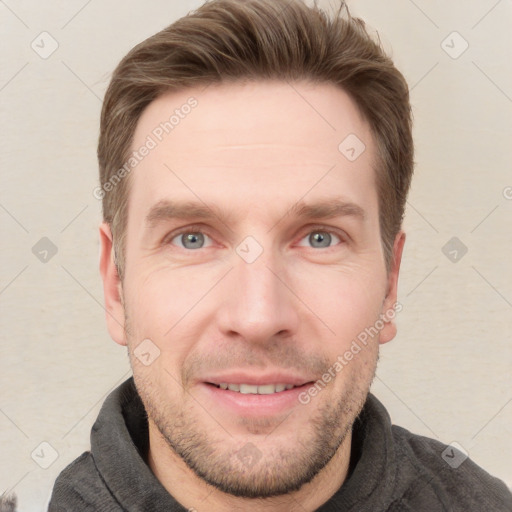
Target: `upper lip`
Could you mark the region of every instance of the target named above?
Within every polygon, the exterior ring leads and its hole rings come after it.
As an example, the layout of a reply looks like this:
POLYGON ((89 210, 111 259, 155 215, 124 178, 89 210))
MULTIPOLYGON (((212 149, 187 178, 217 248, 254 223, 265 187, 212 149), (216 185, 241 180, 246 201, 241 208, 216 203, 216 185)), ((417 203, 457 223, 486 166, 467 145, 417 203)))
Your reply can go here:
POLYGON ((273 385, 282 384, 300 386, 313 381, 314 379, 284 372, 269 372, 262 374, 252 374, 241 371, 232 371, 228 373, 210 375, 199 380, 202 382, 206 382, 216 384, 224 383, 231 384, 243 384, 256 385, 275 384, 273 385))

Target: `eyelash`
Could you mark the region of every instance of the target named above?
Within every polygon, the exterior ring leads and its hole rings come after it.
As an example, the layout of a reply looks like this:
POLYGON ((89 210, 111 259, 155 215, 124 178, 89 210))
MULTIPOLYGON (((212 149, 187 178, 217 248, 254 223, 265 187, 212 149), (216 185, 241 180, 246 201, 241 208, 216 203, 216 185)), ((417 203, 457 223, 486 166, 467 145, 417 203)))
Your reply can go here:
MULTIPOLYGON (((314 226, 307 231, 300 239, 300 242, 306 236, 314 232, 318 232, 332 234, 336 236, 341 240, 340 244, 324 248, 317 248, 309 247, 312 249, 322 249, 327 251, 334 248, 338 245, 341 245, 347 243, 347 236, 342 234, 337 230, 331 227, 319 225, 320 226, 314 226)), ((211 238, 213 238, 208 234, 208 230, 199 225, 191 225, 177 230, 165 237, 162 243, 164 245, 170 244, 172 240, 182 234, 189 233, 200 233, 205 234, 211 238)), ((194 252, 193 250, 183 249, 188 252, 194 252)), ((179 247, 177 248, 181 249, 183 248, 179 247)))

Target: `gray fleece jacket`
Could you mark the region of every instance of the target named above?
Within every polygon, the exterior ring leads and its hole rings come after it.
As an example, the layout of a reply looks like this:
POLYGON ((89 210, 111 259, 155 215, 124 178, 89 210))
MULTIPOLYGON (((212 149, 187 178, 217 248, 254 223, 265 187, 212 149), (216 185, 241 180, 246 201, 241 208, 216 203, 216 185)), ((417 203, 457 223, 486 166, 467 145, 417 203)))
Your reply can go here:
MULTIPOLYGON (((412 434, 408 430, 391 424, 390 417, 383 405, 370 393, 365 405, 354 425, 349 476, 340 488, 317 512, 498 512, 512 512, 512 495, 502 481, 490 475, 467 457, 464 461, 460 452, 433 439, 412 434)), ((84 453, 62 471, 55 483, 48 512, 97 512, 142 511, 188 512, 164 488, 152 473, 145 461, 148 450, 148 425, 143 405, 130 378, 110 394, 105 401, 91 432, 91 451, 84 453)))

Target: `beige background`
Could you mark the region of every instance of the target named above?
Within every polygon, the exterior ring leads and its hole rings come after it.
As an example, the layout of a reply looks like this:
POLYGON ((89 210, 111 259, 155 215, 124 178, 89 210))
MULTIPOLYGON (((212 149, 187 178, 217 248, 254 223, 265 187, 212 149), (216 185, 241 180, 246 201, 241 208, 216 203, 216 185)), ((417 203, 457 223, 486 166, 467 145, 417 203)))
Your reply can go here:
MULTIPOLYGON (((55 0, 48 2, 5 0, 0 3, 0 15, 3 46, 0 70, 1 140, 0 230, 3 249, 0 264, 1 353, 0 364, 0 493, 11 489, 18 493, 21 511, 44 511, 56 475, 89 446, 89 432, 106 394, 129 374, 126 352, 111 341, 106 330, 98 265, 100 204, 91 194, 97 183, 96 147, 101 101, 113 68, 132 46, 167 25, 202 2, 171 1, 55 0), (41 237, 48 237, 59 251, 44 264, 31 251, 41 237), (51 49, 52 40, 40 32, 47 31, 59 46, 46 60, 31 48, 32 40, 40 53, 51 49)), ((376 29, 410 84, 415 115, 416 171, 404 225, 408 234, 400 279, 399 299, 405 307, 398 317, 399 336, 381 350, 381 360, 373 391, 388 408, 394 422, 423 435, 462 445, 477 463, 512 486, 512 383, 512 271, 511 267, 512 229, 512 72, 512 5, 510 1, 353 0, 350 7, 376 29), (467 253, 454 263, 441 250, 453 236, 467 247, 467 253)))

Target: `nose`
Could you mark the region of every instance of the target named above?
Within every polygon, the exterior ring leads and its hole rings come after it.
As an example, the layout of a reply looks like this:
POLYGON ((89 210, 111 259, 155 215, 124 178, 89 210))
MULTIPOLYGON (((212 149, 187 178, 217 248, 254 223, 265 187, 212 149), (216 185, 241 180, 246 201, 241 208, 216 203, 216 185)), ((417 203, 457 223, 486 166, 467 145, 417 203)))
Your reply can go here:
POLYGON ((236 253, 233 256, 234 268, 223 284, 223 294, 225 299, 217 312, 220 330, 228 338, 238 335, 248 343, 264 344, 274 341, 276 337, 288 337, 296 335, 299 319, 299 313, 298 309, 300 302, 294 295, 290 283, 293 279, 286 270, 285 263, 281 256, 270 250, 264 250, 255 260, 249 263, 236 253))

